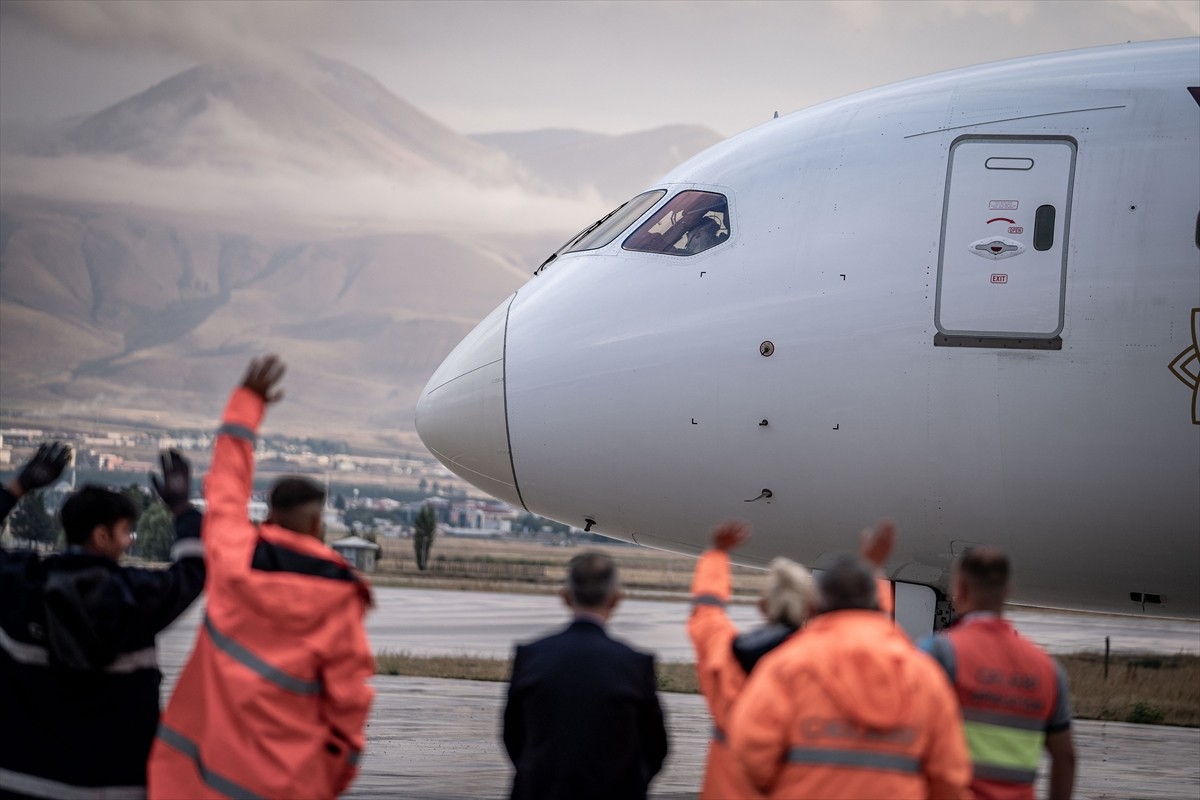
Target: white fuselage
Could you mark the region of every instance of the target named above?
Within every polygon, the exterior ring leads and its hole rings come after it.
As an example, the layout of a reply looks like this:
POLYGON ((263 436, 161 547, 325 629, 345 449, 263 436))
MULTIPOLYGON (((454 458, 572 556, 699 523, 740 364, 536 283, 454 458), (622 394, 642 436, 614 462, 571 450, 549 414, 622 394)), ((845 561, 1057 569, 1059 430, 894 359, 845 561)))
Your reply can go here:
POLYGON ((638 543, 692 553, 706 548, 712 523, 731 516, 749 520, 756 533, 739 555, 750 564, 784 554, 816 567, 857 545, 856 531, 884 515, 898 519, 902 533, 887 571, 893 579, 945 589, 953 555, 975 542, 998 545, 1014 558, 1017 600, 1043 606, 1200 616, 1200 441, 1195 374, 1200 301, 1200 106, 1187 87, 1200 85, 1200 42, 1182 40, 1045 56, 957 71, 874 90, 773 120, 694 157, 657 184, 667 195, 605 247, 558 255, 463 342, 432 378, 418 406, 417 427, 430 449, 453 471, 493 494, 544 516, 638 543), (728 236, 695 256, 630 251, 621 243, 678 192, 697 189, 728 198, 728 236))

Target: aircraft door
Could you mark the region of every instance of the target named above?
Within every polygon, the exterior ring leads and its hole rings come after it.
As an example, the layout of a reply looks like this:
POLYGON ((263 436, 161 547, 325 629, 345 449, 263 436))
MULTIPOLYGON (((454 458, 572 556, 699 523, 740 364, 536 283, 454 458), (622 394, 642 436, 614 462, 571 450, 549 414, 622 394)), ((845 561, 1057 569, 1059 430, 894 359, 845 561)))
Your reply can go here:
POLYGON ((936 346, 1016 347, 1060 350, 1064 318, 1067 246, 1076 146, 1072 139, 1049 137, 990 137, 964 136, 951 146, 943 215, 935 310, 936 346))

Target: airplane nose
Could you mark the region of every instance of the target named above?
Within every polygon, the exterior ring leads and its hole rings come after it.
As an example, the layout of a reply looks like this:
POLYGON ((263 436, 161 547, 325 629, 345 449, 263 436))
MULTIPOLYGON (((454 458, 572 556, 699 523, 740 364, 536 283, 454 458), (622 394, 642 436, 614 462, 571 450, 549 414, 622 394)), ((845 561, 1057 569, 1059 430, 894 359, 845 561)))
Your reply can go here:
POLYGON ((505 390, 505 339, 508 310, 514 296, 504 302, 473 329, 437 369, 418 399, 415 421, 417 432, 426 447, 450 470, 482 490, 512 505, 523 507, 514 472, 508 437, 505 390))

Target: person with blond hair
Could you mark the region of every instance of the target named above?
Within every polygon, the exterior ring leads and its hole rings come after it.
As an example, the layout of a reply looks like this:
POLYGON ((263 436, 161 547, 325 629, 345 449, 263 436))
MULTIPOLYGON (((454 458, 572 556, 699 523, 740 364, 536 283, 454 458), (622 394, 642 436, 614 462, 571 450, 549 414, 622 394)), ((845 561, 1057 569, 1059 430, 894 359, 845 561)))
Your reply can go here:
POLYGON ((802 633, 790 637, 762 659, 743 687, 728 719, 728 748, 755 789, 767 798, 929 798, 933 800, 968 800, 971 766, 954 692, 937 664, 914 646, 882 611, 876 569, 865 559, 842 554, 826 562, 817 581, 819 601, 802 633))
MULTIPOLYGON (((818 600, 814 578, 804 566, 781 556, 772 560, 758 605, 766 624, 740 635, 724 610, 732 595, 730 552, 750 538, 751 528, 741 520, 718 523, 712 534, 713 547, 703 554, 697 565, 692 582, 693 609, 686 628, 696 653, 698 680, 714 723, 701 794, 702 799, 761 797, 728 748, 725 733, 733 704, 757 661, 803 627, 818 600)), ((863 531, 863 555, 879 568, 886 560, 895 537, 895 524, 885 519, 872 531, 863 531)))

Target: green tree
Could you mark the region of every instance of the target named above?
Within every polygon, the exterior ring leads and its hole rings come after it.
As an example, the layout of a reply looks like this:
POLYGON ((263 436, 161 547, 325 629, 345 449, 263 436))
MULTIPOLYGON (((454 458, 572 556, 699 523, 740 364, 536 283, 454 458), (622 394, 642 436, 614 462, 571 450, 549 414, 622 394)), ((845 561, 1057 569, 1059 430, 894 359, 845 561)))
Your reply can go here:
POLYGON ((145 511, 153 502, 156 499, 152 493, 141 485, 132 483, 120 490, 134 505, 140 512, 145 511))
POLYGON ((168 561, 175 540, 172 514, 163 502, 154 502, 142 514, 137 523, 136 554, 145 560, 160 561, 168 561))
POLYGON ((47 510, 42 492, 31 492, 23 497, 14 510, 10 522, 12 535, 16 538, 25 540, 31 543, 53 544, 57 542, 62 532, 59 522, 47 510))
POLYGON ((424 571, 427 567, 430 549, 436 535, 437 523, 436 515, 432 506, 424 505, 414 521, 413 545, 418 569, 424 571))

